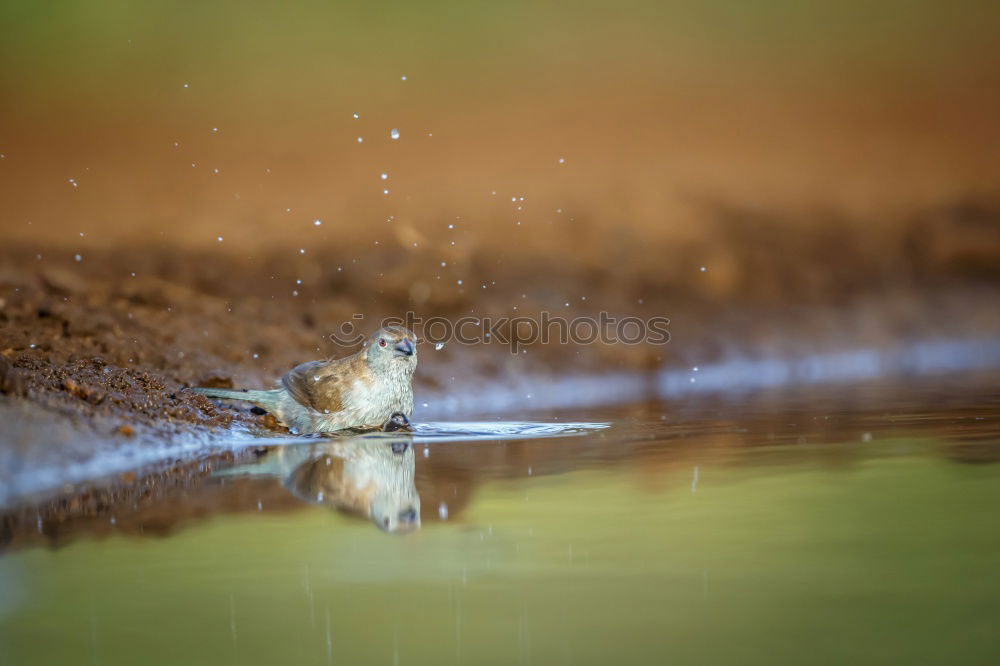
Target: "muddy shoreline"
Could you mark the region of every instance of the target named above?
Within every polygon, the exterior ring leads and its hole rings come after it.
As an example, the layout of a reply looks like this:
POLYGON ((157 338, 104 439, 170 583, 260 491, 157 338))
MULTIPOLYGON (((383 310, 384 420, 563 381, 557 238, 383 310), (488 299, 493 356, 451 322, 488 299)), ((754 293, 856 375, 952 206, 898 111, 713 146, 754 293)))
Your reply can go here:
MULTIPOLYGON (((1000 339, 1000 273, 993 259, 1000 253, 1000 205, 984 200, 917 211, 903 224, 864 231, 836 216, 762 216, 726 208, 710 209, 702 236, 683 240, 669 233, 649 238, 641 258, 623 263, 612 262, 608 249, 585 244, 567 256, 554 237, 531 248, 490 242, 491 224, 459 236, 470 249, 450 254, 445 240, 408 248, 402 232, 395 246, 325 246, 307 254, 279 241, 233 248, 136 245, 80 250, 72 245, 7 244, 0 252, 0 450, 8 482, 21 470, 89 459, 108 453, 154 452, 165 443, 181 446, 160 453, 184 457, 209 451, 214 442, 272 432, 272 424, 243 405, 220 404, 182 390, 193 385, 244 388, 266 387, 302 360, 341 356, 356 350, 335 345, 330 336, 343 322, 359 322, 359 329, 411 310, 422 317, 536 317, 544 311, 560 316, 670 317, 669 344, 530 345, 513 355, 503 344, 421 346, 415 382, 417 418, 468 418, 575 404, 571 377, 609 378, 606 402, 637 401, 654 396, 656 373, 734 358, 792 358, 861 347, 889 352, 913 341, 1000 339), (616 396, 614 376, 628 377, 634 392, 616 396), (501 396, 495 401, 452 400, 469 394, 501 396)), ((600 223, 580 221, 575 234, 596 237, 600 223)))

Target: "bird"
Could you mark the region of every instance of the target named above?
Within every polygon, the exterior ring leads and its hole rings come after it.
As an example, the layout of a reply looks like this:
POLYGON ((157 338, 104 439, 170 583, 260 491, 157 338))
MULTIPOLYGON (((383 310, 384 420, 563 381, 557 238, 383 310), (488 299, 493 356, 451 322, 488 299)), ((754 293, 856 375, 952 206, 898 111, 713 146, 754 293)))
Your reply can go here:
POLYGON ((413 406, 412 378, 417 363, 416 336, 403 326, 384 326, 371 335, 361 350, 344 358, 302 363, 283 376, 277 388, 268 390, 240 390, 194 387, 189 390, 210 398, 238 400, 252 403, 273 414, 278 423, 294 434, 320 434, 352 429, 378 429, 389 421, 391 430, 399 429, 401 423, 407 425, 413 406))

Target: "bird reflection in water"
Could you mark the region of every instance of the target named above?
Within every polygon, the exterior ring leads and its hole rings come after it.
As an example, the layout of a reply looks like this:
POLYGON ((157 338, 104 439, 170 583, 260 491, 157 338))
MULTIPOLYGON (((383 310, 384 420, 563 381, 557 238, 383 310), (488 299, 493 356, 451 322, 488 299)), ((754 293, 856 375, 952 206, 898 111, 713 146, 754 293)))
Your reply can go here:
POLYGON ((420 528, 420 499, 414 484, 415 459, 412 444, 412 436, 408 434, 382 434, 314 444, 280 447, 269 452, 253 472, 278 475, 289 491, 305 502, 324 505, 344 513, 367 518, 383 531, 394 533, 405 533, 420 528))

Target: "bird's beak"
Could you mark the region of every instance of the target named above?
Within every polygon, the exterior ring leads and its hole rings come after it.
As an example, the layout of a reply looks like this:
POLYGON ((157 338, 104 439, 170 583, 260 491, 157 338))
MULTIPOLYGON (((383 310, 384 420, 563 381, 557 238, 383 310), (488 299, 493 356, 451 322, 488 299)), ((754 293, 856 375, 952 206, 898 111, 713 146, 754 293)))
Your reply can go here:
POLYGON ((404 338, 395 344, 395 356, 412 356, 415 351, 415 347, 409 338, 404 338))

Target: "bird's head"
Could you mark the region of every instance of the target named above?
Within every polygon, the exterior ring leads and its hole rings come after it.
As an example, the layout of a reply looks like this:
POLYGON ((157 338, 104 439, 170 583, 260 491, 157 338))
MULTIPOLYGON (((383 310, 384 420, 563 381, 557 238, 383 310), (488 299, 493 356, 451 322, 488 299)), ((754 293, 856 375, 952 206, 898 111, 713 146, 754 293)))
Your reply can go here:
POLYGON ((409 330, 401 326, 389 326, 378 329, 367 341, 367 363, 373 370, 381 372, 412 374, 417 362, 416 351, 416 336, 409 330))

